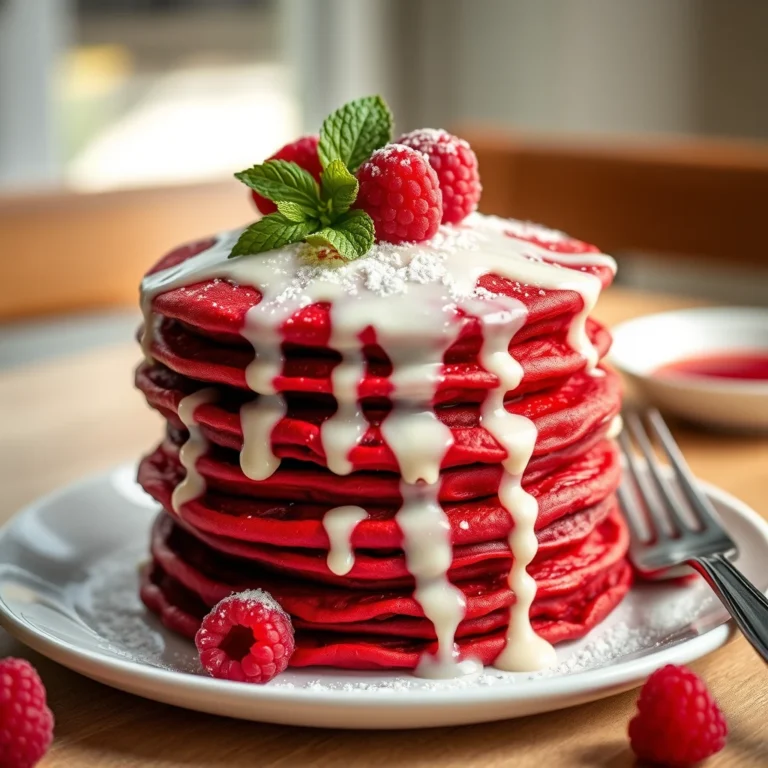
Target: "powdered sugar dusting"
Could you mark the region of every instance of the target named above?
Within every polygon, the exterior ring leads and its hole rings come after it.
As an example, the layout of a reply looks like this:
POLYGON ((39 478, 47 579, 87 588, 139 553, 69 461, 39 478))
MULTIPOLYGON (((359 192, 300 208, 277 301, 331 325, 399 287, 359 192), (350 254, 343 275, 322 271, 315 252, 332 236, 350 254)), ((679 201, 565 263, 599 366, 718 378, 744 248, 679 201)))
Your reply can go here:
POLYGON ((164 669, 191 674, 204 674, 193 645, 172 637, 145 608, 139 597, 139 576, 141 557, 145 554, 143 546, 140 551, 133 549, 125 550, 116 557, 102 562, 90 574, 80 612, 86 622, 99 637, 102 650, 121 658, 164 669))
POLYGON ((400 138, 403 143, 426 154, 431 151, 437 151, 441 153, 454 155, 458 153, 458 147, 469 149, 470 145, 466 140, 453 136, 443 129, 423 128, 412 131, 400 138))
MULTIPOLYGON (((675 636, 693 626, 698 618, 717 607, 717 601, 712 592, 701 581, 682 589, 673 589, 674 596, 650 610, 629 612, 625 605, 619 609, 608 626, 595 633, 595 637, 567 657, 556 668, 543 672, 545 676, 567 675, 607 666, 622 658, 634 655, 647 650, 657 648, 674 640, 675 636)), ((648 592, 668 589, 664 586, 656 587, 648 585, 638 589, 648 592)))
MULTIPOLYGON (((387 297, 407 293, 412 285, 436 284, 445 287, 445 301, 457 304, 466 299, 490 298, 496 295, 486 289, 462 280, 455 270, 455 262, 457 255, 472 261, 474 253, 481 254, 486 243, 485 234, 490 231, 503 232, 512 238, 519 237, 518 246, 523 257, 533 262, 542 262, 547 254, 535 245, 523 242, 525 237, 534 236, 543 242, 555 242, 565 237, 562 233, 525 222, 474 214, 467 218, 467 226, 441 226, 435 236, 426 243, 397 245, 382 243, 375 244, 365 257, 351 262, 333 258, 318 261, 311 246, 290 246, 299 257, 297 267, 280 292, 271 299, 272 303, 279 305, 296 301, 306 294, 309 287, 317 282, 336 285, 349 295, 357 295, 364 291, 376 297, 387 297)), ((528 296, 522 283, 517 282, 513 290, 521 295, 528 296)), ((532 292, 545 296, 545 289, 535 285, 532 292)), ((548 260, 548 268, 563 269, 562 265, 548 260)))
POLYGON ((428 243, 421 245, 394 245, 386 243, 375 244, 365 258, 350 262, 333 259, 322 261, 311 260, 310 246, 297 246, 297 251, 306 253, 305 263, 297 268, 293 277, 279 294, 271 300, 277 305, 294 301, 305 293, 310 285, 320 282, 337 285, 350 295, 356 295, 364 291, 379 297, 385 297, 408 293, 409 285, 424 284, 439 284, 445 287, 446 300, 453 302, 472 297, 486 298, 492 295, 489 291, 477 287, 465 288, 449 269, 448 256, 457 252, 478 250, 481 246, 481 239, 473 229, 441 226, 435 237, 428 243))
POLYGON ((371 175, 378 175, 380 168, 374 163, 379 161, 394 162, 404 167, 410 167, 413 156, 413 152, 417 152, 427 159, 425 154, 419 150, 404 144, 392 143, 378 149, 373 152, 369 161, 371 165, 371 171, 377 171, 371 175), (402 154, 404 150, 406 154, 402 154))
POLYGON ((286 615, 284 610, 270 594, 261 589, 253 589, 232 594, 220 601, 219 605, 236 601, 246 603, 248 608, 252 608, 255 604, 259 604, 271 611, 276 611, 286 615))

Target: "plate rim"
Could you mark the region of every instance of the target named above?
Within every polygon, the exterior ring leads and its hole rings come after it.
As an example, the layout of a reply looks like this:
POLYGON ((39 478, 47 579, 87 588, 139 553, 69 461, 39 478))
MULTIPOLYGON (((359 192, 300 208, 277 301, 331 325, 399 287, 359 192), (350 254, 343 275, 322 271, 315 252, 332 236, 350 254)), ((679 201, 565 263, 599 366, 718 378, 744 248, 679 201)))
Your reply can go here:
MULTIPOLYGON (((178 690, 207 697, 217 694, 225 695, 239 703, 284 704, 292 701, 303 704, 342 707, 346 705, 375 706, 379 710, 400 708, 404 702, 414 706, 427 705, 442 711, 473 704, 531 702, 573 695, 586 696, 610 689, 629 689, 655 669, 671 660, 686 663, 702 657, 725 645, 737 633, 731 620, 697 636, 681 640, 659 650, 604 667, 556 676, 523 681, 520 685, 461 687, 407 688, 382 697, 377 690, 314 689, 305 687, 254 686, 166 669, 87 650, 42 631, 19 616, 0 598, 0 626, 30 648, 76 672, 123 690, 129 690, 122 681, 128 678, 152 687, 153 694, 139 693, 136 686, 130 685, 130 692, 168 703, 162 692, 178 690)), ((54 502, 60 497, 102 480, 135 465, 128 461, 99 473, 92 473, 48 493, 21 508, 0 529, 0 542, 23 516, 54 502)), ((768 548, 768 522, 748 505, 714 484, 696 478, 700 487, 715 500, 731 508, 761 533, 764 542, 768 548)), ((193 699, 189 708, 198 709, 200 702, 193 699)))
MULTIPOLYGON (((613 344, 606 358, 609 363, 624 373, 644 382, 654 378, 655 383, 661 382, 665 386, 675 390, 694 390, 709 394, 736 396, 741 397, 768 396, 768 386, 765 382, 744 380, 714 379, 704 376, 691 375, 680 381, 674 378, 655 379, 652 372, 634 363, 628 357, 623 345, 625 336, 633 330, 649 323, 659 323, 668 319, 696 320, 700 318, 709 319, 722 319, 735 323, 753 320, 768 325, 768 309, 757 306, 719 306, 713 307, 702 306, 662 311, 630 318, 615 324, 612 328, 613 344)), ((741 347, 737 346, 733 349, 768 351, 768 347, 761 346, 757 348, 752 345, 741 347)))

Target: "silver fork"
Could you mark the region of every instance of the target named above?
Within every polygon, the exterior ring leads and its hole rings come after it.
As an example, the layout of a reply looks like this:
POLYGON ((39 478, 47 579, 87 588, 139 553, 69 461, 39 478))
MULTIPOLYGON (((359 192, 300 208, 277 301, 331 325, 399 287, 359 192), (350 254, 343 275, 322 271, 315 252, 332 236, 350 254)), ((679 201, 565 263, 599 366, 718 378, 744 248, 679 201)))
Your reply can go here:
POLYGON ((657 575, 661 571, 686 563, 702 575, 725 606, 742 632, 764 660, 768 662, 768 599, 733 564, 727 555, 737 554, 737 547, 725 530, 709 500, 696 486, 695 480, 670 432, 658 411, 653 408, 646 413, 647 431, 639 414, 630 412, 624 416, 625 428, 619 436, 620 446, 628 467, 617 495, 630 529, 630 560, 642 574, 657 575), (653 448, 653 439, 660 445, 667 456, 686 504, 680 502, 653 448), (648 469, 647 473, 632 446, 629 435, 633 438, 648 469), (642 521, 646 523, 647 533, 643 530, 642 521))

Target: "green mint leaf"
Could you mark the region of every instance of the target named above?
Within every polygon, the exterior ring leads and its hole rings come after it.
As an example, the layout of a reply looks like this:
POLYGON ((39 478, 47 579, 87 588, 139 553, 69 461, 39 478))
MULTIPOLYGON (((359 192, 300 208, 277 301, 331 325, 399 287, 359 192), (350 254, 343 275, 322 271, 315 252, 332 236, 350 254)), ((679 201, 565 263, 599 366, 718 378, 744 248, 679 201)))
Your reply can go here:
POLYGON ((317 211, 319 202, 319 191, 317 183, 311 174, 295 163, 282 160, 270 160, 262 164, 254 166, 249 169, 235 174, 235 177, 264 197, 274 202, 283 201, 296 203, 312 211, 317 211))
POLYGON ((340 159, 353 174, 363 162, 376 150, 391 140, 393 120, 388 107, 380 96, 369 96, 349 102, 330 115, 324 122, 321 129, 318 149, 319 157, 324 168, 328 167, 333 160, 340 159))
POLYGON ((317 218, 317 212, 309 209, 297 203, 288 201, 279 201, 276 203, 278 211, 290 221, 298 223, 304 222, 317 218))
POLYGON ((351 210, 344 214, 336 220, 332 227, 328 227, 307 235, 305 239, 309 243, 316 246, 334 248, 344 259, 353 260, 365 255, 373 245, 374 239, 374 222, 368 214, 360 210, 351 210))
POLYGON ((277 212, 266 216, 247 228, 241 235, 228 258, 261 253, 289 244, 301 241, 318 227, 318 221, 314 219, 302 222, 293 222, 281 213, 277 212))
POLYGON ((350 172, 342 160, 337 159, 330 162, 323 172, 321 178, 321 192, 322 200, 330 205, 330 215, 340 215, 348 210, 357 197, 359 186, 358 180, 350 172))

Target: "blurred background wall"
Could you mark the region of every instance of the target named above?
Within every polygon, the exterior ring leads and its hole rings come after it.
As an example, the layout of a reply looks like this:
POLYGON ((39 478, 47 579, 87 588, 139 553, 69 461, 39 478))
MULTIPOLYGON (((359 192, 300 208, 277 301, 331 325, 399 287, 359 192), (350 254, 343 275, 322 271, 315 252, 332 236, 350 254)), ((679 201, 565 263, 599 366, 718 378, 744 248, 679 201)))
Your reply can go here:
POLYGON ((216 177, 265 156, 300 128, 315 129, 324 115, 345 99, 373 91, 383 91, 395 108, 401 128, 485 122, 539 132, 652 135, 658 132, 760 138, 768 137, 768 46, 768 2, 761 0, 327 0, 0 0, 0 188, 7 190, 59 183, 83 189, 216 177))
MULTIPOLYGON (((754 169, 768 169, 768 45, 768 0, 0 0, 0 231, 0 278, 8 284, 27 280, 7 241, 34 250, 28 234, 43 217, 55 220, 70 243, 71 261, 47 268, 46 296, 23 296, 1 318, 126 303, 143 268, 174 243, 246 221, 253 213, 231 172, 260 161, 299 133, 317 130, 324 116, 346 99, 380 91, 394 108, 399 131, 429 125, 458 130, 490 129, 536 142, 550 136, 562 146, 585 140, 598 147, 617 145, 627 158, 637 146, 701 146, 703 138, 734 143, 702 154, 709 173, 721 163, 736 170, 708 197, 716 216, 731 203, 721 238, 744 217, 730 192, 737 183, 740 199, 753 202, 754 169), (99 238, 112 238, 112 218, 87 212, 99 208, 116 212, 122 250, 108 275, 96 281, 92 273, 103 263, 97 246, 81 254, 85 221, 100 223, 99 238), (66 268, 80 258, 79 277, 66 268)), ((678 259, 628 243, 620 252, 620 282, 638 287, 696 294, 720 301, 768 304, 768 265, 752 253, 743 269, 719 258, 678 259)), ((641 168, 634 166, 612 182, 624 190, 639 183, 641 168)), ((642 213, 623 209, 626 218, 660 221, 647 194, 642 213)), ((561 177, 578 197, 580 178, 561 177)), ((694 210, 680 229, 696 227, 694 210)), ((504 214, 527 215, 511 204, 504 214)), ((527 199, 528 189, 517 189, 518 201, 527 199)), ((517 183, 512 171, 504 183, 517 183)))
MULTIPOLYGON (((364 39, 371 36, 371 13, 376 22, 373 52, 362 42, 364 79, 368 85, 381 83, 381 72, 389 73, 390 95, 414 124, 429 120, 451 124, 469 119, 544 131, 642 134, 664 132, 762 137, 768 135, 768 101, 765 97, 768 50, 762 43, 768 27, 768 4, 762 0, 460 0, 323 0, 311 3, 293 0, 287 4, 297 27, 309 8, 316 18, 356 18, 364 39)), ((323 73, 306 64, 312 40, 298 52, 297 60, 306 66, 303 92, 310 109, 322 114, 327 106, 317 82, 323 73)), ((330 89, 338 88, 344 64, 340 63, 330 89)), ((349 92, 358 83, 349 81, 349 92)))

